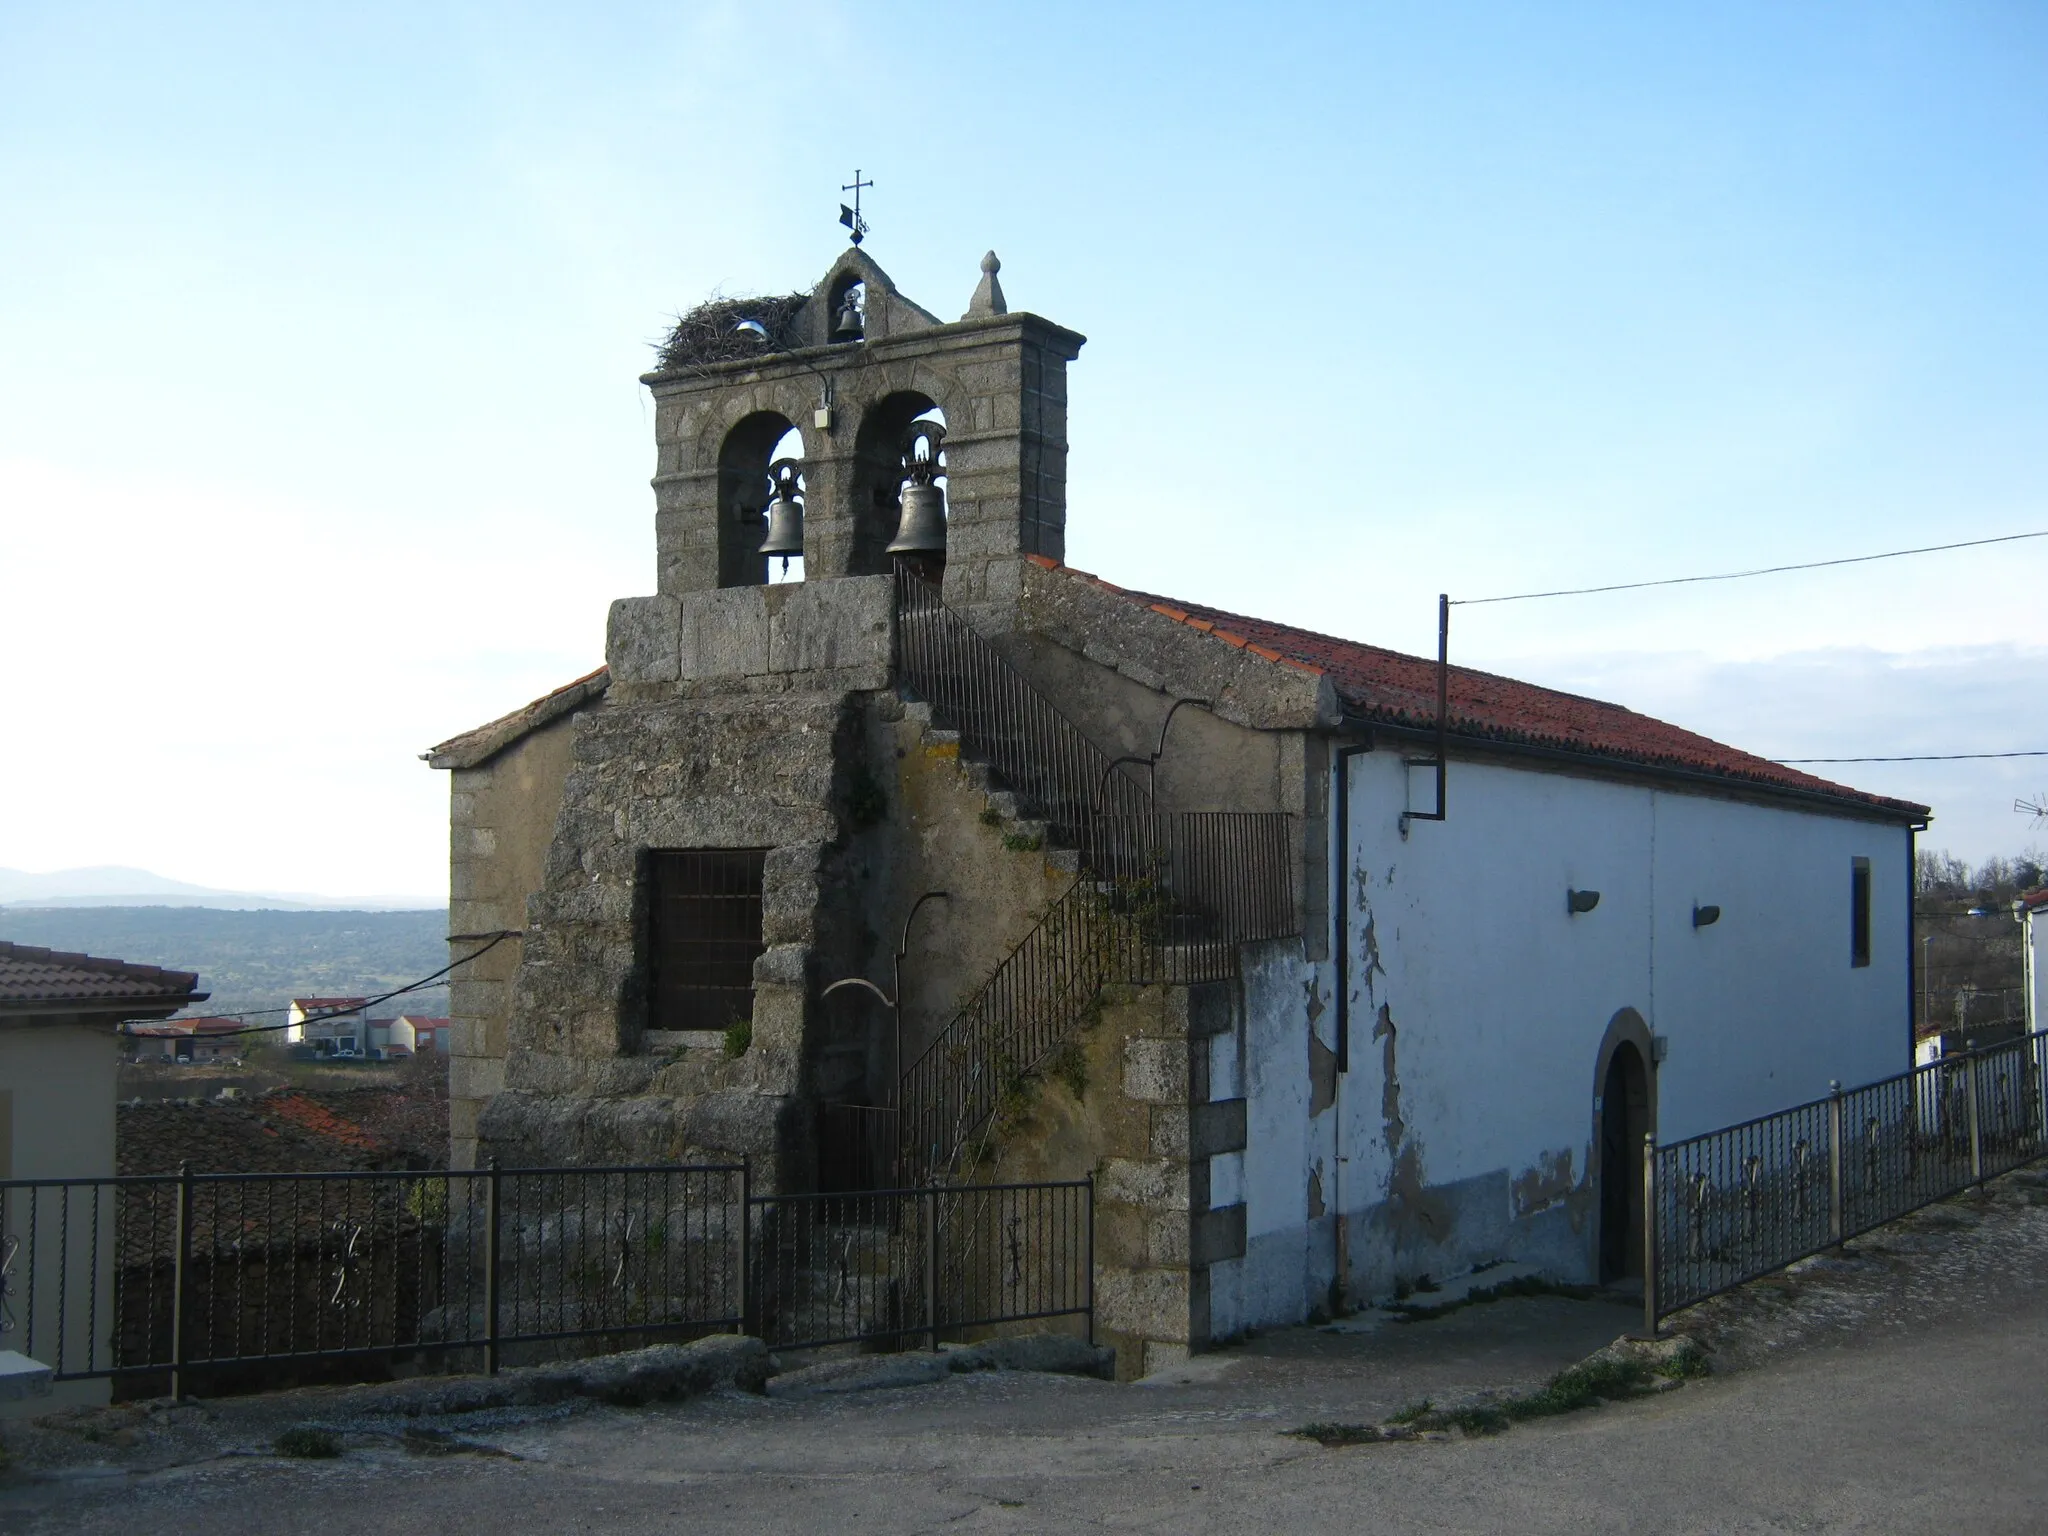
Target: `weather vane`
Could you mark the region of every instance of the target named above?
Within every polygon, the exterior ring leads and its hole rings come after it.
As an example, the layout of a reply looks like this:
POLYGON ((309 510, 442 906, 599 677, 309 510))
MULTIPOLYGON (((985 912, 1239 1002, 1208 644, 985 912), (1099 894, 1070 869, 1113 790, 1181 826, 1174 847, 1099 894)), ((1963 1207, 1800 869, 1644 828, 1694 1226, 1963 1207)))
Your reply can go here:
POLYGON ((857 167, 854 182, 842 186, 841 191, 851 191, 855 197, 851 207, 842 203, 838 220, 851 231, 851 243, 859 246, 869 227, 861 212, 861 191, 874 185, 872 180, 862 181, 861 172, 857 167))

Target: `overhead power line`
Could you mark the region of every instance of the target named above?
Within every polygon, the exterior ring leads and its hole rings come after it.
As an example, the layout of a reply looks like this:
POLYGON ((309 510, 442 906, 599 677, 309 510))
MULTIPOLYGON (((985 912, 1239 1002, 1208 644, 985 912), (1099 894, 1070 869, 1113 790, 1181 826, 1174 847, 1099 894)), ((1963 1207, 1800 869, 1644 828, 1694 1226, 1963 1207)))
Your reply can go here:
MULTIPOLYGON (((420 979, 377 996, 365 999, 354 1006, 309 1015, 301 1020, 210 1033, 207 1038, 222 1039, 299 1027, 361 1013, 366 1015, 368 1009, 396 997, 422 989, 447 975, 461 965, 474 961, 508 939, 524 937, 518 929, 449 936, 447 942, 488 941, 479 949, 420 979)), ((289 1007, 238 1012, 220 1017, 245 1018, 290 1012, 289 1007)))
POLYGON ((2048 530, 2030 532, 1878 553, 1738 571, 1602 585, 1583 588, 1531 592, 1473 599, 1449 599, 1451 606, 1468 606, 1580 595, 1587 595, 1689 584, 1724 581, 1854 564, 2048 537, 2048 530))
POLYGON ((1852 756, 1770 760, 1785 765, 1945 761, 2048 757, 2048 749, 2019 751, 1879 756, 1852 756))

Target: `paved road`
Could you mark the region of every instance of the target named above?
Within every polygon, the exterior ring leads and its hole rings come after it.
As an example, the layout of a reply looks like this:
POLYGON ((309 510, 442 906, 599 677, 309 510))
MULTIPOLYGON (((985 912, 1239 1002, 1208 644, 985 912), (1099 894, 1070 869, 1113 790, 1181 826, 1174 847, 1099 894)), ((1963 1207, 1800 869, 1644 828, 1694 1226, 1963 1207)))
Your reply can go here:
POLYGON ((232 1458, 135 1481, 19 1491, 0 1498, 0 1525, 12 1532, 75 1530, 227 1535, 368 1530, 431 1533, 856 1530, 1549 1531, 2039 1531, 2048 1528, 2048 1461, 2035 1446, 2048 1373, 2048 1306, 2035 1300, 1987 1325, 1984 1315, 1808 1354, 1650 1399, 1518 1428, 1498 1438, 1324 1450, 1281 1433, 1313 1410, 1384 1411, 1375 1392, 1342 1393, 1343 1369, 1267 1349, 1187 1384, 1140 1388, 1017 1374, 969 1376, 918 1388, 803 1398, 729 1396, 661 1410, 599 1410, 490 1436, 523 1460, 362 1453, 328 1464, 232 1458))

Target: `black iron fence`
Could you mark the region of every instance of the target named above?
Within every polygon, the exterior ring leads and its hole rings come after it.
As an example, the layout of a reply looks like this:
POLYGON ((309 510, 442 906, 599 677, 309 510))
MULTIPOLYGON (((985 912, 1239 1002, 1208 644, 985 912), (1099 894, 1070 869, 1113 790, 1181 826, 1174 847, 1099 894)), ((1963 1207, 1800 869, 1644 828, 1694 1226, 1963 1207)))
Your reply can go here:
POLYGON ((1646 1323, 1796 1261, 2048 1153, 2048 1031, 2012 1042, 1949 1057, 1896 1076, 1666 1146, 1647 1148, 1644 1195, 1646 1323))
POLYGON ((1009 1322, 1070 1317, 1082 1319, 1093 1337, 1093 1184, 1087 1181, 959 1186, 786 1196, 764 1200, 752 1277, 752 1311, 761 1337, 775 1347, 870 1340, 904 1348, 936 1343, 944 1334, 1009 1322))
POLYGON ((1045 821, 1054 840, 1079 851, 1082 873, 915 1061, 902 1066, 897 1087, 901 1137, 895 1173, 905 1183, 946 1176, 1004 1096, 1072 1036, 1101 987, 1114 982, 1187 984, 1235 977, 1241 944, 1295 934, 1293 819, 1284 813, 1156 811, 1151 795, 1018 673, 993 645, 942 603, 938 587, 898 565, 899 671, 932 709, 935 724, 959 732, 961 752, 987 765, 1045 821))
POLYGON ((218 1391, 454 1354, 460 1364, 495 1372, 507 1352, 619 1347, 742 1329, 768 1329, 779 1348, 897 1337, 980 1325, 1089 1311, 1092 1185, 1049 1184, 849 1196, 754 1194, 745 1165, 359 1173, 213 1174, 0 1182, 0 1344, 52 1366, 58 1379, 125 1378, 134 1390, 179 1392, 198 1372, 218 1391), (1008 1231, 1022 1240, 1008 1285, 992 1285, 983 1254, 1008 1231), (858 1305, 835 1277, 858 1274, 858 1305), (872 1303, 885 1291, 897 1312, 872 1303))

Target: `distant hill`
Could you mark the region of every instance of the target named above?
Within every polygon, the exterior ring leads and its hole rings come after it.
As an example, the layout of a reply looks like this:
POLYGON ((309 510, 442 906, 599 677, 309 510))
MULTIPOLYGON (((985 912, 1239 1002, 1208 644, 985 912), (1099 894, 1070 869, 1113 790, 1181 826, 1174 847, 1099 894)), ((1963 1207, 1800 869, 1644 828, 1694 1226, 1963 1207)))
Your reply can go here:
MULTIPOLYGON (((448 964, 445 910, 347 911, 221 910, 198 907, 137 906, 111 907, 0 907, 0 939, 201 973, 201 985, 213 995, 193 1012, 228 1013, 283 1006, 294 995, 374 996, 420 978, 448 964)), ((444 983, 391 1002, 380 1013, 446 1014, 449 997, 444 983)))
POLYGON ((206 887, 123 866, 96 866, 37 873, 0 867, 0 906, 152 906, 203 907, 246 910, 425 910, 439 906, 438 900, 392 896, 343 900, 306 893, 247 892, 206 887))

